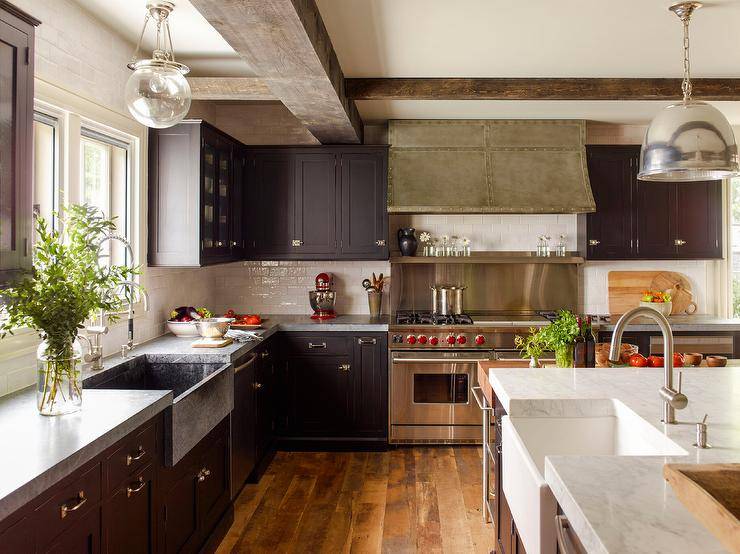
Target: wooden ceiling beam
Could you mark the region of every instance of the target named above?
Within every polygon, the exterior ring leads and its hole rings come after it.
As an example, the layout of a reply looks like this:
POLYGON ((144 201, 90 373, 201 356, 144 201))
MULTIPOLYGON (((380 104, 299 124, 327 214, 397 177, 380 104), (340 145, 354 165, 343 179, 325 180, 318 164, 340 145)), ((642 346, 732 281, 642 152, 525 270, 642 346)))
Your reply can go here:
MULTIPOLYGON (((627 101, 648 100, 673 101, 681 98, 681 79, 669 78, 347 78, 345 82, 345 92, 351 100, 574 100, 627 101)), ((740 79, 721 78, 717 79, 692 79, 693 94, 696 99, 715 101, 740 101, 740 79)))
POLYGON ((275 98, 281 101, 308 129, 321 143, 362 143, 362 122, 354 102, 346 97, 344 90, 344 77, 326 28, 314 0, 191 0, 192 4, 254 70, 269 88, 275 98))
POLYGON ((192 98, 196 100, 216 100, 273 101, 277 100, 267 84, 261 79, 254 77, 187 77, 192 93, 192 98))

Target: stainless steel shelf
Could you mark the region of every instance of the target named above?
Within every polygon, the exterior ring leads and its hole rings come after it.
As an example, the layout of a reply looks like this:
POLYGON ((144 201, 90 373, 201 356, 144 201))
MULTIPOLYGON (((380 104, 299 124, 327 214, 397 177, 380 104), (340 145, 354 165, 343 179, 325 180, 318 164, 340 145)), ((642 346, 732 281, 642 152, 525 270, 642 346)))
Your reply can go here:
POLYGON ((566 256, 559 257, 555 256, 543 257, 537 256, 532 252, 496 252, 481 251, 472 252, 470 256, 391 256, 390 262, 397 264, 513 264, 583 264, 585 259, 576 252, 571 252, 566 256))

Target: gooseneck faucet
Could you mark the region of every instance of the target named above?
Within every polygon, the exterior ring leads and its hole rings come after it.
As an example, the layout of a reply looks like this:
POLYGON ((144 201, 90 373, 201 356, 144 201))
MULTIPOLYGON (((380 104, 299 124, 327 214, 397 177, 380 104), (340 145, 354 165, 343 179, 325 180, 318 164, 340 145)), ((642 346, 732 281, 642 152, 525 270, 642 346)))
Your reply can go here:
POLYGON ((678 390, 673 389, 673 334, 669 322, 665 316, 652 308, 646 306, 642 306, 633 309, 622 315, 616 324, 613 332, 608 361, 612 364, 620 364, 621 350, 621 341, 625 327, 633 320, 638 317, 646 317, 656 321, 663 335, 664 353, 664 384, 659 390, 659 394, 663 401, 663 422, 669 424, 676 424, 675 411, 683 409, 688 405, 688 398, 681 392, 681 374, 679 374, 678 390))

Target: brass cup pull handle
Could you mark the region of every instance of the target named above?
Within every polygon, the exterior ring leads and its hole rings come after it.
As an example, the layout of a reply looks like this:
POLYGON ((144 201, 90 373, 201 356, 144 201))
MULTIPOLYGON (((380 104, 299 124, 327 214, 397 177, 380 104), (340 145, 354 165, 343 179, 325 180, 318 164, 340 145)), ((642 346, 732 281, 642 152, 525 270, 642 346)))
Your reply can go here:
POLYGON ((339 370, 343 372, 349 372, 351 368, 351 365, 349 364, 340 364, 338 367, 339 370))
POLYGON ((325 342, 319 343, 313 343, 309 342, 308 344, 308 348, 311 349, 325 349, 327 345, 326 344, 325 342))
POLYGON ((588 242, 589 246, 598 246, 600 243, 600 241, 595 239, 590 239, 588 242))
POLYGON ((140 460, 146 453, 146 452, 142 445, 139 445, 136 453, 132 455, 132 454, 127 455, 126 461, 126 465, 129 466, 135 461, 140 460))
POLYGON ((686 241, 681 239, 675 239, 674 241, 674 245, 677 246, 682 246, 686 245, 686 241))
POLYGON ((204 467, 199 471, 198 476, 198 482, 204 482, 209 475, 210 477, 211 471, 204 467))
POLYGON ((67 516, 69 512, 73 512, 79 510, 87 501, 83 490, 80 490, 73 504, 71 505, 67 503, 63 504, 60 509, 60 516, 62 520, 67 516))
POLYGON ((133 487, 129 486, 127 488, 127 497, 130 497, 129 498, 134 494, 138 493, 139 492, 146 486, 146 482, 144 480, 142 476, 141 475, 138 479, 138 486, 133 487))

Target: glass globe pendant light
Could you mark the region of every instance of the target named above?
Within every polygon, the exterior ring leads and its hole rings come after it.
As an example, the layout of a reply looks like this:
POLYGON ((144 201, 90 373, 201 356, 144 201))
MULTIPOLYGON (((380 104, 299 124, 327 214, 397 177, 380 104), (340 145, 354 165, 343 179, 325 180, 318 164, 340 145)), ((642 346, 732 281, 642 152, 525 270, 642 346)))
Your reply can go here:
POLYGON ((148 5, 143 28, 132 59, 127 67, 133 71, 125 86, 125 101, 129 111, 137 121, 149 127, 158 128, 170 127, 180 122, 188 113, 191 102, 191 92, 189 84, 184 76, 189 72, 189 67, 175 61, 168 18, 175 6, 172 2, 161 2, 148 5), (150 59, 139 59, 138 56, 149 18, 156 22, 156 43, 150 59))
POLYGON ((683 101, 664 108, 652 121, 647 130, 641 150, 638 179, 646 181, 699 181, 723 179, 740 175, 737 146, 732 128, 720 110, 704 102, 693 100, 691 96, 689 45, 689 22, 693 11, 703 6, 700 2, 688 1, 670 6, 669 10, 675 13, 683 23, 684 76, 682 85, 683 101))

